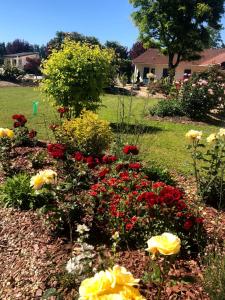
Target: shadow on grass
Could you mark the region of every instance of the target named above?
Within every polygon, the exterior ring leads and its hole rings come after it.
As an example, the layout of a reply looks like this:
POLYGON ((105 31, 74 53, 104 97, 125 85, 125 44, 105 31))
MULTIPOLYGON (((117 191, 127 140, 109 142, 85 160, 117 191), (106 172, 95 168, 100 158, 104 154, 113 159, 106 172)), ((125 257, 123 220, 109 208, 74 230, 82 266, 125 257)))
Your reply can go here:
POLYGON ((156 133, 162 131, 162 129, 158 127, 154 126, 150 126, 142 124, 136 124, 118 123, 110 123, 111 128, 112 128, 115 133, 134 134, 141 134, 152 133, 156 133))

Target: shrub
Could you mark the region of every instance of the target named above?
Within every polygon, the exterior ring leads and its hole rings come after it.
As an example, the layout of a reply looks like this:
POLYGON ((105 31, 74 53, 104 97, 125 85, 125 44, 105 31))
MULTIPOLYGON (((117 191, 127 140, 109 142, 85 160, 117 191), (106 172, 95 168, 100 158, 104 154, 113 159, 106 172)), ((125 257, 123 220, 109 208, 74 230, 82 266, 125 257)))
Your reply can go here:
POLYGON ((113 135, 108 122, 103 120, 99 119, 98 115, 90 111, 83 111, 80 117, 68 121, 64 121, 61 127, 56 130, 59 135, 60 140, 61 137, 65 140, 71 145, 86 154, 93 154, 97 155, 101 153, 108 148, 112 140, 113 135))
POLYGON ((151 108, 150 109, 150 114, 152 115, 156 115, 161 117, 170 116, 170 117, 175 116, 182 116, 184 115, 180 101, 176 99, 162 99, 164 100, 159 100, 159 101, 156 105, 151 108))
POLYGON ((13 123, 15 135, 15 144, 18 146, 24 146, 31 145, 35 142, 35 138, 37 134, 38 133, 34 130, 33 129, 29 131, 28 127, 26 126, 27 120, 25 116, 21 114, 16 114, 12 116, 13 121, 14 119, 14 125, 13 123))
POLYGON ((147 178, 151 178, 152 181, 160 181, 165 183, 169 185, 175 185, 175 183, 170 174, 168 170, 157 165, 153 162, 152 163, 151 161, 150 166, 146 167, 143 168, 143 172, 149 177, 147 178))
POLYGON ((184 193, 177 188, 166 184, 162 182, 153 182, 142 170, 141 163, 132 161, 134 162, 118 163, 112 167, 101 177, 99 182, 91 186, 89 193, 91 197, 91 203, 95 205, 94 210, 94 224, 98 224, 100 230, 111 236, 114 232, 119 231, 120 239, 123 244, 127 243, 133 246, 144 246, 144 242, 149 238, 149 235, 156 235, 165 232, 171 232, 175 233, 182 239, 183 247, 187 251, 197 251, 198 246, 204 241, 200 238, 202 230, 202 225, 203 219, 196 213, 191 211, 186 204, 184 193))
POLYGON ((13 144, 14 133, 12 130, 5 128, 0 128, 0 165, 6 175, 10 175, 11 171, 11 163, 10 156, 13 144))
POLYGON ((205 118, 207 114, 210 110, 214 108, 219 108, 219 103, 224 104, 224 89, 225 75, 220 72, 217 67, 213 67, 203 72, 194 74, 191 78, 184 83, 180 93, 179 94, 179 98, 181 102, 181 106, 184 113, 188 116, 192 118, 205 118))
POLYGON ((13 82, 17 82, 17 79, 19 76, 24 74, 24 72, 20 70, 15 67, 11 67, 10 65, 4 65, 3 67, 3 71, 4 72, 0 73, 0 80, 13 82))
POLYGON ((187 133, 186 136, 190 141, 188 148, 191 153, 193 161, 193 165, 195 176, 196 181, 198 189, 198 193, 201 197, 206 203, 218 208, 225 208, 225 179, 224 175, 225 165, 225 129, 221 128, 218 132, 210 135, 207 139, 207 146, 201 142, 202 132, 192 130, 187 133))
POLYGON ((59 51, 53 50, 49 57, 43 64, 42 71, 45 76, 42 82, 41 91, 46 95, 49 100, 53 100, 56 104, 72 108, 71 112, 76 116, 78 116, 84 108, 91 110, 95 110, 99 106, 100 98, 100 94, 107 85, 110 73, 111 73, 111 62, 114 56, 114 51, 107 49, 101 49, 99 46, 82 43, 77 43, 73 41, 66 40, 59 51))

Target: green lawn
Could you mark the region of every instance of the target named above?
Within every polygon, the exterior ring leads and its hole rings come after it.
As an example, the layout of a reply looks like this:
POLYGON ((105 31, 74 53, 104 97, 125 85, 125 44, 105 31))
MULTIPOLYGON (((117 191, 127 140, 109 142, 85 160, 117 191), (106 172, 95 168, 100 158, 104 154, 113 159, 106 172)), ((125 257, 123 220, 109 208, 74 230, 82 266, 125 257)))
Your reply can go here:
MULTIPOLYGON (((164 121, 152 121, 145 118, 149 107, 158 101, 154 99, 132 98, 128 97, 123 98, 116 96, 107 94, 102 97, 103 107, 98 111, 101 117, 115 123, 121 118, 121 112, 124 104, 125 115, 130 115, 130 118, 125 118, 125 122, 133 123, 134 127, 128 129, 128 134, 125 136, 133 141, 134 137, 132 134, 138 124, 144 124, 145 128, 145 133, 140 135, 139 142, 141 146, 141 156, 147 161, 153 160, 170 169, 174 169, 180 172, 189 173, 191 169, 189 155, 186 149, 185 133, 190 129, 203 130, 206 136, 217 129, 213 126, 205 125, 204 126, 196 125, 177 124, 164 121), (131 113, 128 114, 131 106, 131 113)), ((42 101, 38 91, 27 87, 22 88, 18 87, 12 87, 8 88, 0 88, 0 102, 1 106, 0 115, 0 127, 12 127, 11 115, 17 113, 21 113, 28 117, 28 127, 37 129, 39 138, 49 140, 51 136, 48 127, 57 117, 53 108, 49 104, 42 101), (32 102, 37 100, 39 101, 39 112, 37 116, 32 116, 32 102)))

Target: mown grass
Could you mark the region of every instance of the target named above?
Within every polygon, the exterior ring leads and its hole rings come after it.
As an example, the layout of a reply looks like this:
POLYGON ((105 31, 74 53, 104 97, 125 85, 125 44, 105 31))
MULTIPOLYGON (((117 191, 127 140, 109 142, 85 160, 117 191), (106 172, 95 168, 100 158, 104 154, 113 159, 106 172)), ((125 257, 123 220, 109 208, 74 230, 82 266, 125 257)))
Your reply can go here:
MULTIPOLYGON (((133 132, 136 132, 137 126, 141 124, 144 126, 144 133, 140 134, 139 143, 141 150, 141 156, 146 161, 154 161, 171 170, 175 170, 179 172, 187 173, 191 172, 190 158, 186 146, 185 133, 191 129, 202 130, 206 136, 216 130, 216 126, 204 125, 181 124, 164 121, 153 121, 146 118, 149 107, 157 103, 157 99, 132 98, 125 96, 107 95, 102 96, 102 102, 103 106, 98 110, 101 117, 115 123, 121 120, 123 114, 120 112, 124 111, 124 122, 132 125, 127 127, 126 139, 134 140, 133 132)), ((40 93, 32 88, 24 87, 0 88, 0 127, 12 127, 11 115, 17 113, 25 114, 29 121, 27 127, 37 129, 39 139, 45 139, 49 140, 51 136, 48 126, 57 118, 54 108, 41 100, 40 93), (32 101, 39 101, 39 111, 37 116, 32 115, 32 101)))

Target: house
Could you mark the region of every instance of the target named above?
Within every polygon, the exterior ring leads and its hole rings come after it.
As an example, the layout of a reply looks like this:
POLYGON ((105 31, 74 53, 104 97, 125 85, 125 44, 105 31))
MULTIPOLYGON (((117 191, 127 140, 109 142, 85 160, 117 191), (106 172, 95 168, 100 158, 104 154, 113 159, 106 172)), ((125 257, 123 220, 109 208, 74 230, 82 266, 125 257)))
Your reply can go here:
MULTIPOLYGON (((168 57, 164 55, 157 49, 150 48, 145 52, 133 60, 133 63, 135 67, 135 74, 136 78, 139 77, 140 81, 146 83, 148 82, 147 75, 149 73, 155 74, 156 78, 160 79, 168 76, 168 57)), ((176 73, 175 78, 179 79, 183 78, 184 73, 190 74, 194 72, 199 72, 204 70, 211 65, 219 65, 225 68, 225 49, 207 49, 202 52, 200 60, 194 61, 189 61, 191 62, 185 61, 180 63, 176 69, 176 73)))
POLYGON ((5 65, 9 65, 16 68, 24 70, 23 69, 27 62, 27 58, 30 58, 35 59, 33 58, 39 59, 40 57, 38 52, 22 52, 24 53, 19 53, 6 55, 2 58, 4 58, 4 63, 5 65))

